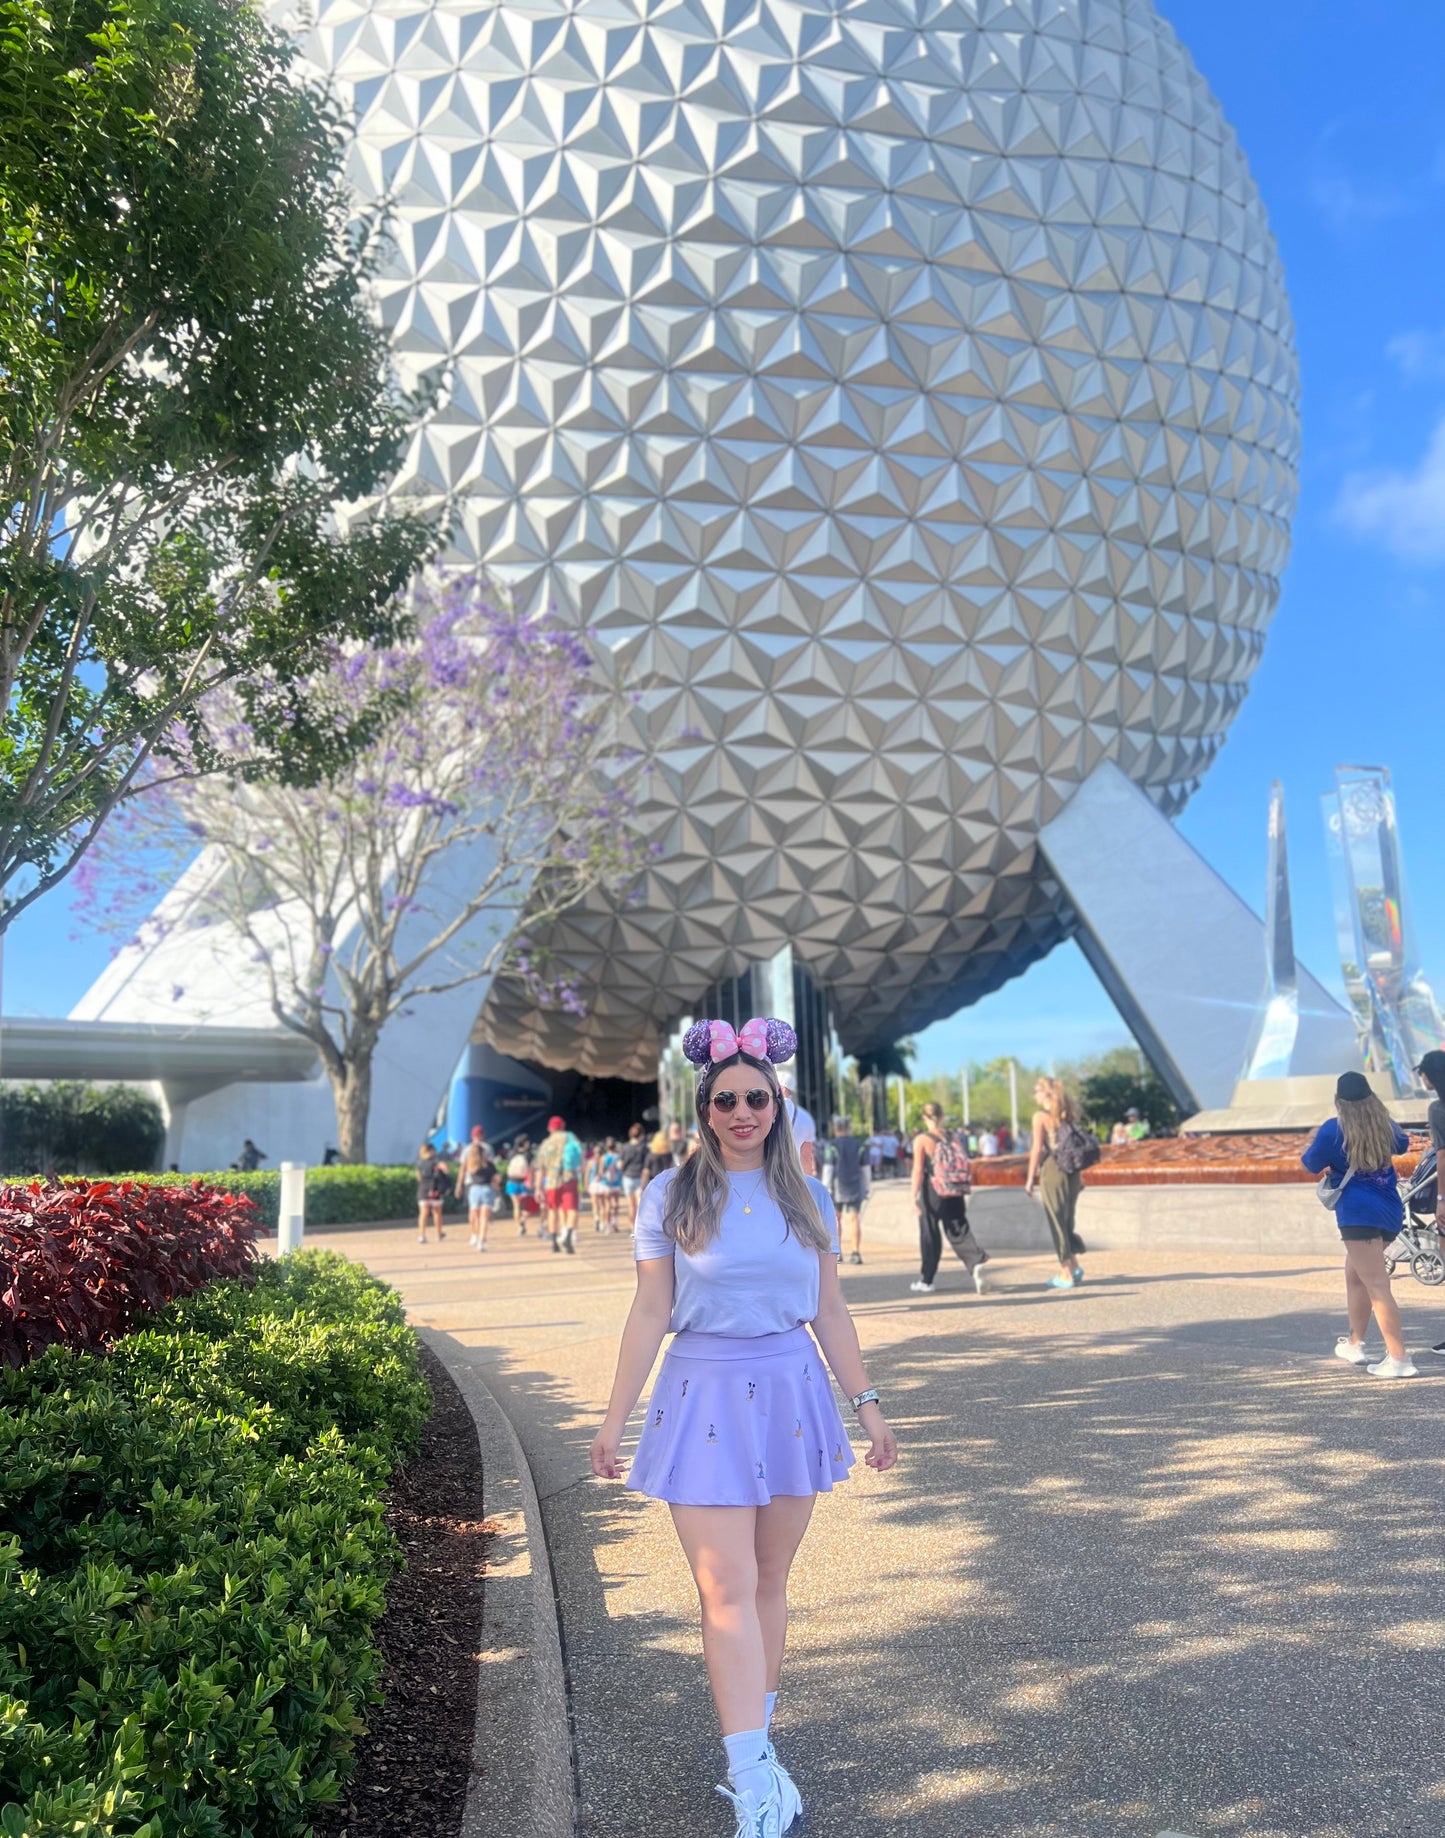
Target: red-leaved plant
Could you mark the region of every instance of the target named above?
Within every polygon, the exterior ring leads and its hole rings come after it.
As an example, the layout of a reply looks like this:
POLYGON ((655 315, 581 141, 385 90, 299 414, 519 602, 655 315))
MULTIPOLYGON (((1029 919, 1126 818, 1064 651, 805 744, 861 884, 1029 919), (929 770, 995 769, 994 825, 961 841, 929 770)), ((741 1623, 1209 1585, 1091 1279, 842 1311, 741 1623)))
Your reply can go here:
POLYGON ((143 1313, 153 1312, 216 1279, 242 1275, 253 1265, 259 1226, 253 1201, 198 1184, 184 1187, 106 1181, 64 1184, 0 1184, 0 1362, 18 1367, 56 1343, 85 1352, 103 1351, 143 1313))

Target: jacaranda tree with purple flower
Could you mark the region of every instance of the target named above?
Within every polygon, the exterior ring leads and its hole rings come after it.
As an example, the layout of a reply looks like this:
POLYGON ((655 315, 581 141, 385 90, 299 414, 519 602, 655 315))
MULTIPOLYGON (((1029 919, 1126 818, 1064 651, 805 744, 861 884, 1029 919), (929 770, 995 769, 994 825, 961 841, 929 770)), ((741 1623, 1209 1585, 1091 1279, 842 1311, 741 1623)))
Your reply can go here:
MULTIPOLYGON (((553 619, 522 619, 472 579, 418 593, 414 640, 383 649, 338 653, 307 687, 311 698, 343 720, 351 709, 388 711, 375 738, 327 781, 309 789, 236 774, 160 775, 105 831, 82 875, 93 918, 129 929, 135 910, 192 857, 183 925, 243 939, 266 981, 275 1020, 314 1043, 331 1081, 342 1159, 365 1160, 373 1056, 387 1023, 414 1002, 502 972, 524 976, 543 999, 571 1005, 576 994, 529 950, 526 938, 601 884, 620 887, 640 868, 644 854, 630 823, 632 761, 616 744, 621 692, 602 689, 585 640, 553 619)), ((208 742, 231 757, 246 757, 248 726, 236 699, 217 695, 204 706, 208 742)), ((157 943, 172 922, 164 906, 138 928, 140 943, 157 943)))

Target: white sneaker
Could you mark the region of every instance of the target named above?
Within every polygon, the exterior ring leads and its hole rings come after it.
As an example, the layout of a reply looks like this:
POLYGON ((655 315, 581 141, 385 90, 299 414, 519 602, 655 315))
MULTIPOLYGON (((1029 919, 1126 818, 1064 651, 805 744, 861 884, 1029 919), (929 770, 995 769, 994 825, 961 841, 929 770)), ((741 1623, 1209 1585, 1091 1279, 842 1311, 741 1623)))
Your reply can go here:
POLYGON ((910 1292, 918 1294, 929 1294, 934 1292, 934 1284, 925 1282, 921 1279, 916 1279, 910 1285, 910 1292))
POLYGON ((793 1780, 779 1760, 774 1745, 769 1741, 767 1748, 768 1761, 773 1771, 775 1787, 779 1798, 781 1830, 786 1832, 803 1813, 801 1796, 793 1780))
POLYGON ((472 1234, 469 1239, 469 1245, 474 1248, 477 1247, 479 1241, 477 1234, 472 1234))
POLYGON ((979 1264, 974 1266, 972 1273, 973 1282, 976 1293, 980 1295, 986 1294, 990 1286, 985 1276, 983 1266, 979 1264))
POLYGON ((1380 1361, 1368 1365, 1367 1370, 1371 1376, 1386 1379, 1402 1379, 1418 1376, 1418 1370, 1408 1354, 1402 1359, 1387 1357, 1380 1361))
POLYGON ((750 1792, 738 1794, 720 1784, 715 1790, 732 1803, 735 1809, 736 1823, 733 1838, 781 1838, 782 1827, 780 1802, 775 1789, 762 1799, 750 1792))
POLYGON ((1336 1356, 1356 1366, 1369 1364, 1369 1357, 1362 1343, 1353 1343, 1348 1336, 1339 1336, 1336 1342, 1334 1351, 1336 1356))

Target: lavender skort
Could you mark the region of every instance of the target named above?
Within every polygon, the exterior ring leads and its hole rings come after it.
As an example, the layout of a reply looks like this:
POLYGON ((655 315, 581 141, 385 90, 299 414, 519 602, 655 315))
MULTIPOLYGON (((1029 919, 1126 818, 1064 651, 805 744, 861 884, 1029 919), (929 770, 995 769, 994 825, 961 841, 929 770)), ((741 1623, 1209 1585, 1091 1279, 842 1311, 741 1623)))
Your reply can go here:
POLYGON ((754 1506, 767 1504, 775 1495, 802 1496, 831 1491, 835 1482, 846 1478, 854 1460, 822 1356, 806 1326, 784 1332, 747 1338, 684 1331, 674 1335, 651 1396, 628 1484, 631 1489, 676 1504, 754 1506))

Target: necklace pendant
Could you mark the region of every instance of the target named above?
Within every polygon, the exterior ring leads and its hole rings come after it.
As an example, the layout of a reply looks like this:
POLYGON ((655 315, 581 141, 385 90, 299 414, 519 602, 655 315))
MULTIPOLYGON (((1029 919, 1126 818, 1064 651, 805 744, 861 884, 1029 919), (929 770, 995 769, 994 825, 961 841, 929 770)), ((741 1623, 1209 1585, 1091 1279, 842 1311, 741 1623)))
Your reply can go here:
POLYGON ((743 1209, 744 1214, 750 1215, 752 1210, 750 1205, 745 1202, 743 1209))

